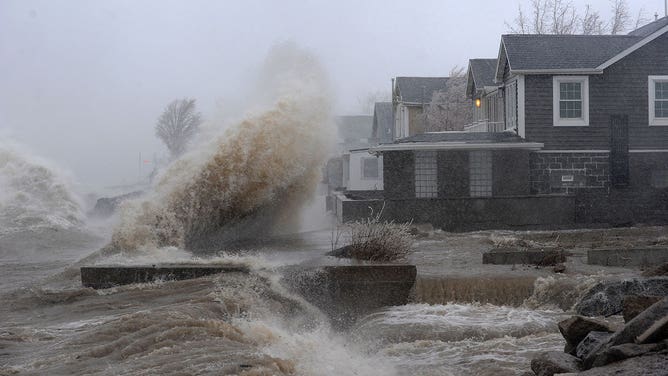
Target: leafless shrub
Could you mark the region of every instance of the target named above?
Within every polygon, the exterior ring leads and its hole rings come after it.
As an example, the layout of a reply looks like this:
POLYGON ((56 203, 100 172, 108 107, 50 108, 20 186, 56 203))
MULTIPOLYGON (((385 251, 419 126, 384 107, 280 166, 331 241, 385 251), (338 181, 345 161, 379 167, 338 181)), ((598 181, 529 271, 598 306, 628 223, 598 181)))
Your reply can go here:
POLYGON ((392 221, 381 221, 382 210, 375 215, 372 214, 369 218, 363 220, 359 220, 345 226, 350 238, 350 243, 346 248, 347 253, 351 258, 359 260, 388 262, 405 259, 411 248, 413 237, 410 233, 410 227, 411 223, 395 223, 392 221))

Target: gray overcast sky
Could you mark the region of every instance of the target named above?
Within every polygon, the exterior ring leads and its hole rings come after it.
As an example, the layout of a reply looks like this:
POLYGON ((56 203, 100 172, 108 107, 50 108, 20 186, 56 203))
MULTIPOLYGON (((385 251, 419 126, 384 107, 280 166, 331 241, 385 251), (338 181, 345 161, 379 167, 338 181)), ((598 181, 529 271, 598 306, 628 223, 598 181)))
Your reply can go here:
MULTIPOLYGON (((82 184, 93 187, 133 182, 139 174, 139 152, 151 159, 154 153, 163 154, 165 150, 153 134, 155 119, 170 100, 186 96, 196 98, 205 117, 212 117, 218 102, 225 111, 233 112, 241 92, 253 81, 253 73, 271 46, 282 41, 290 40, 310 49, 320 58, 328 70, 337 92, 336 105, 339 113, 357 113, 359 98, 370 92, 390 89, 390 78, 403 75, 444 76, 455 65, 465 66, 470 57, 496 57, 500 34, 508 32, 503 21, 512 21, 517 13, 517 1, 464 1, 460 0, 422 1, 262 1, 258 0, 236 1, 87 1, 0 1, 0 137, 10 137, 72 171, 82 184)), ((663 13, 663 0, 629 0, 632 11, 644 8, 646 16, 663 13)), ((609 0, 590 0, 592 6, 607 15, 609 0)), ((573 1, 581 8, 585 2, 573 1)), ((526 8, 527 0, 519 1, 526 8)))

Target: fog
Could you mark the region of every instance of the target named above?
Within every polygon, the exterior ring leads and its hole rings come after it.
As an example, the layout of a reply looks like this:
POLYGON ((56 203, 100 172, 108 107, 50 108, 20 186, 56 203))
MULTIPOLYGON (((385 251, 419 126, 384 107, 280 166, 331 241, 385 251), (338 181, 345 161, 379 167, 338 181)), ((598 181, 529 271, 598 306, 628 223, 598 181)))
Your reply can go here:
MULTIPOLYGON (((469 58, 496 56, 500 35, 508 31, 504 21, 511 22, 517 13, 516 3, 503 1, 424 1, 416 2, 372 1, 246 1, 242 2, 220 1, 4 1, 0 1, 0 137, 13 140, 72 172, 83 191, 98 191, 104 187, 134 183, 149 172, 156 157, 165 157, 166 151, 154 134, 155 120, 168 102, 176 98, 191 97, 197 99, 199 109, 208 120, 240 115, 251 91, 248 86, 271 47, 282 41, 291 41, 315 54, 328 71, 336 93, 332 101, 338 114, 354 114, 360 111, 359 98, 370 92, 390 90, 390 78, 397 76, 445 76, 454 65, 465 66, 469 58)), ((663 12, 663 0, 634 0, 629 3, 634 10, 643 7, 647 16, 663 12)), ((610 3, 605 0, 590 1, 595 8, 604 10, 610 3)))

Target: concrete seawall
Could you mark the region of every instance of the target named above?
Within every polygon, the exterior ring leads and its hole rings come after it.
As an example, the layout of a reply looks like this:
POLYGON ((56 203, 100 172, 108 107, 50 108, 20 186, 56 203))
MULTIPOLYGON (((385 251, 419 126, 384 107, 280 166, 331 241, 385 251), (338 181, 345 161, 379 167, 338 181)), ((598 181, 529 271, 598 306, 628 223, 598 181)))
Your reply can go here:
POLYGON ((591 265, 616 266, 627 267, 649 267, 654 266, 668 262, 668 248, 662 247, 651 247, 646 248, 626 249, 601 249, 589 250, 587 253, 587 263, 591 265))
POLYGON ((248 268, 242 266, 230 265, 211 265, 189 264, 157 264, 159 265, 129 266, 94 266, 81 268, 81 278, 83 286, 98 289, 110 288, 116 286, 138 283, 148 283, 163 280, 181 280, 197 278, 220 273, 240 272, 244 273, 248 273, 248 268))
POLYGON ((285 273, 283 281, 288 287, 300 294, 308 301, 317 306, 331 317, 333 325, 340 329, 345 329, 354 323, 357 319, 383 307, 407 304, 414 292, 417 270, 414 265, 349 265, 347 266, 327 266, 307 268, 294 268, 285 273))
MULTIPOLYGON (((324 312, 331 318, 333 326, 340 329, 346 329, 359 318, 382 307, 407 304, 413 292, 417 271, 415 265, 347 265, 341 266, 290 267, 284 271, 283 283, 290 289, 301 295, 324 312)), ((231 265, 183 264, 160 264, 147 266, 97 266, 81 268, 81 277, 83 286, 101 289, 135 283, 146 283, 161 280, 180 280, 197 278, 220 273, 249 273, 248 269, 242 266, 231 265)))

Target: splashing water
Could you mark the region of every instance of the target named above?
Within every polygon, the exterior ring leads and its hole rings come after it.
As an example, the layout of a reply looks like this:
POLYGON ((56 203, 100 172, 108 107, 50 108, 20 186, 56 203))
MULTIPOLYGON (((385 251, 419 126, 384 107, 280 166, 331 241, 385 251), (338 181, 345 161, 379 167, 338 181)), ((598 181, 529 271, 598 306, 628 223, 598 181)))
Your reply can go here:
POLYGON ((0 142, 0 236, 12 233, 28 231, 72 229, 81 226, 84 218, 78 198, 73 194, 67 181, 56 169, 51 167, 44 161, 21 150, 19 146, 5 142, 0 142))
POLYGON ((214 249, 227 242, 251 236, 256 237, 296 223, 295 210, 313 191, 318 180, 322 163, 326 155, 329 137, 329 96, 323 71, 315 59, 306 52, 288 44, 277 47, 270 54, 265 64, 263 77, 266 87, 259 101, 272 103, 270 108, 252 113, 234 127, 171 164, 158 180, 154 193, 145 201, 130 203, 122 208, 121 222, 111 239, 118 249, 134 249, 170 246, 192 249, 214 249))

